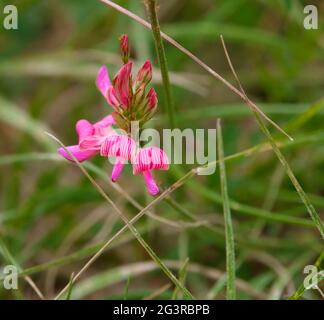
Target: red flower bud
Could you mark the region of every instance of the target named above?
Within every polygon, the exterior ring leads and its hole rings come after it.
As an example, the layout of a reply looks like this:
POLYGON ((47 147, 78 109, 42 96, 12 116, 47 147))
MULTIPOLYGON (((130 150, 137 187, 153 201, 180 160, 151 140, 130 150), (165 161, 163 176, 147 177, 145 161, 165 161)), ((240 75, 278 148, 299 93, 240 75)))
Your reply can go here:
POLYGON ((136 80, 136 87, 138 87, 143 84, 146 86, 151 80, 152 78, 152 66, 150 61, 148 60, 147 60, 138 72, 136 80))
POLYGON ((151 88, 148 93, 147 96, 147 103, 148 107, 150 110, 154 109, 157 105, 158 101, 156 92, 154 88, 151 88))
POLYGON ((129 42, 128 35, 125 34, 121 36, 119 40, 120 42, 120 47, 122 58, 122 59, 125 65, 128 62, 130 54, 129 47, 129 42))
POLYGON ((132 62, 129 62, 126 64, 121 68, 116 76, 113 81, 113 85, 115 90, 115 94, 118 100, 121 104, 123 107, 128 108, 130 107, 132 100, 133 93, 132 90, 132 78, 131 74, 132 66, 132 62))

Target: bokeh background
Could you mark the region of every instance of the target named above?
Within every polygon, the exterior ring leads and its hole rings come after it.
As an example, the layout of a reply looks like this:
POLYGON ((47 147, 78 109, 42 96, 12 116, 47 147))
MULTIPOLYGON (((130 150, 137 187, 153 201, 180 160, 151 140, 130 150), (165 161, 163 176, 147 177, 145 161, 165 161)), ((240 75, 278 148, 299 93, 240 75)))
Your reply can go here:
MULTIPOLYGON (((150 124, 160 129, 169 127, 153 39, 150 31, 97 0, 0 0, 0 266, 15 264, 28 272, 46 298, 52 298, 68 283, 72 273, 78 271, 99 247, 122 227, 123 223, 76 166, 58 158, 55 153, 57 144, 43 132, 48 130, 68 145, 76 142, 74 125, 79 118, 86 118, 93 122, 112 111, 95 87, 95 77, 100 66, 106 63, 112 76, 121 65, 117 38, 124 33, 129 34, 133 59, 137 67, 148 58, 154 63, 154 84, 159 96, 159 111, 150 124), (16 4, 19 14, 19 29, 7 31, 2 27, 3 7, 7 4, 16 4)), ((292 143, 274 129, 270 128, 302 185, 319 213, 323 218, 324 198, 324 149, 323 144, 324 96, 324 1, 271 0, 161 0, 159 14, 162 29, 234 84, 219 38, 223 34, 238 74, 251 99, 296 139, 292 143), (311 3, 319 8, 319 30, 303 29, 303 7, 311 3)), ((266 142, 249 109, 235 95, 176 48, 166 43, 166 53, 172 80, 178 126, 182 128, 215 128, 217 117, 222 119, 225 154, 229 156, 242 152, 226 162, 236 246, 238 299, 285 299, 292 295, 302 283, 304 266, 315 263, 323 249, 323 241, 273 152, 254 147, 266 142)), ((223 213, 218 170, 214 175, 194 178, 171 194, 171 200, 158 203, 151 211, 154 217, 144 217, 135 225, 148 243, 176 274, 182 269, 187 287, 198 298, 225 299, 225 250, 223 213), (181 267, 187 257, 189 262, 185 271, 181 267)), ((80 299, 147 298, 157 297, 163 299, 178 297, 168 279, 152 261, 130 232, 126 232, 87 270, 73 287, 72 298, 80 299)), ((94 177, 130 219, 139 211, 120 190, 143 206, 154 200, 147 195, 141 177, 133 176, 128 166, 119 181, 120 191, 109 184, 111 165, 98 156, 88 167, 94 177)), ((17 291, 7 291, 0 282, 0 299, 39 299, 22 276, 17 291)), ((194 166, 180 165, 157 175, 159 182, 165 189, 194 166)), ((115 1, 147 20, 142 0, 115 1)), ((321 299, 317 291, 309 290, 303 294, 303 299, 321 299)))

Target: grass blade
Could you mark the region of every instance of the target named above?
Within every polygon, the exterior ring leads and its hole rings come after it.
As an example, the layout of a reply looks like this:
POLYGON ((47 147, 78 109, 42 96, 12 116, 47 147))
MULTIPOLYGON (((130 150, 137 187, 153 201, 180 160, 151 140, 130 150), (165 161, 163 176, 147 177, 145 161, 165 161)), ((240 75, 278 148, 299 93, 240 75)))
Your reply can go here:
POLYGON ((68 286, 68 287, 67 293, 66 300, 70 300, 71 298, 72 291, 73 287, 73 283, 74 273, 72 273, 70 279, 68 286))
POLYGON ((128 298, 129 289, 131 277, 131 275, 129 275, 127 279, 126 285, 125 288, 124 296, 124 300, 127 300, 128 298))
MULTIPOLYGON (((188 261, 189 263, 189 258, 186 258, 183 264, 183 265, 179 271, 179 280, 183 285, 185 284, 185 280, 187 271, 188 261)), ((179 291, 178 287, 176 287, 172 295, 172 300, 176 300, 178 299, 179 291)))
POLYGON ((226 251, 226 261, 227 283, 227 300, 236 300, 235 277, 235 259, 234 236, 230 206, 229 202, 226 172, 224 157, 223 141, 220 120, 217 120, 217 145, 219 162, 221 191, 222 195, 224 219, 225 227, 226 251))

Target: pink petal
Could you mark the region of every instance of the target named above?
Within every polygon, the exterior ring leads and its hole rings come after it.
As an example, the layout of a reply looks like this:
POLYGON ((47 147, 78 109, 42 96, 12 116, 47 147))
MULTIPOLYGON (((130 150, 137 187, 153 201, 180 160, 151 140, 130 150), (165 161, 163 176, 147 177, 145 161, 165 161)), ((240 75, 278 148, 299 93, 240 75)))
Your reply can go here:
POLYGON ((136 152, 136 144, 134 140, 129 137, 125 135, 113 135, 111 136, 106 138, 101 147, 100 154, 103 156, 111 156, 120 157, 124 159, 125 160, 132 160, 136 152))
MULTIPOLYGON (((80 149, 81 148, 77 145, 72 145, 74 146, 69 146, 65 148, 80 162, 82 162, 96 155, 97 151, 90 150, 86 150, 80 149)), ((65 158, 70 161, 75 162, 74 160, 67 151, 63 148, 60 148, 57 150, 59 154, 65 158)))
POLYGON ((117 158, 116 163, 114 165, 112 172, 111 178, 113 182, 116 182, 118 179, 123 169, 124 165, 124 161, 121 157, 117 158))
POLYGON ((115 121, 112 115, 109 115, 105 117, 101 120, 95 123, 94 126, 96 129, 97 127, 104 128, 109 127, 113 125, 114 123, 115 125, 115 121))
POLYGON ((106 66, 102 66, 99 70, 97 77, 96 82, 97 87, 104 97, 106 98, 108 90, 111 85, 111 81, 110 80, 108 70, 106 66))
POLYGON ((99 152, 101 146, 102 140, 100 136, 95 135, 86 138, 82 140, 79 144, 80 149, 83 150, 95 151, 99 152))
POLYGON ((76 131, 79 139, 79 143, 85 138, 90 136, 93 134, 94 130, 93 126, 89 121, 85 120, 79 120, 76 124, 76 131))
POLYGON ((150 194, 154 196, 158 194, 159 193, 159 189, 150 171, 148 170, 143 172, 143 176, 145 181, 145 183, 150 194))
POLYGON ((153 146, 154 147, 149 147, 140 149, 136 156, 135 162, 133 164, 133 170, 134 174, 135 174, 149 170, 155 169, 160 170, 168 170, 169 168, 169 161, 167 156, 165 152, 161 149, 153 146))

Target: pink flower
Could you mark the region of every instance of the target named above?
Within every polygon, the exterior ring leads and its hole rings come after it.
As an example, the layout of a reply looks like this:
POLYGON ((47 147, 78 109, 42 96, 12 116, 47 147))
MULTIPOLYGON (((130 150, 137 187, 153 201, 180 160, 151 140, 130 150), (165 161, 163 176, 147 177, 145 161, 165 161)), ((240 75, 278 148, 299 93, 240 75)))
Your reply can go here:
POLYGON ((124 165, 127 161, 133 161, 136 151, 136 144, 134 140, 129 137, 125 135, 113 135, 106 138, 101 147, 100 152, 101 156, 112 156, 116 157, 116 162, 114 165, 111 177, 113 182, 117 181, 123 169, 124 165))
MULTIPOLYGON (((87 160, 92 157, 96 155, 100 150, 101 145, 106 138, 111 135, 116 134, 111 125, 114 124, 113 116, 109 115, 92 125, 88 120, 79 120, 76 124, 76 130, 78 137, 78 145, 69 146, 65 148, 80 162, 87 160)), ((65 158, 70 161, 75 161, 64 148, 59 148, 58 153, 65 158)))
POLYGON ((159 189, 150 171, 154 169, 161 170, 169 170, 169 161, 167 156, 165 152, 161 149, 157 147, 151 146, 153 147, 148 147, 140 149, 136 156, 135 161, 133 164, 133 173, 135 174, 142 173, 148 190, 151 195, 156 195, 159 193, 159 189))
POLYGON ((153 169, 160 170, 168 170, 169 166, 169 161, 167 155, 162 149, 155 147, 148 147, 137 150, 137 146, 134 140, 127 135, 118 135, 112 127, 113 124, 126 131, 130 136, 131 121, 136 120, 143 124, 153 116, 157 108, 158 101, 156 92, 152 87, 149 91, 147 87, 152 79, 152 65, 148 59, 138 71, 135 82, 132 78, 132 62, 128 62, 129 58, 129 41, 127 35, 123 35, 120 39, 120 45, 121 53, 124 64, 111 82, 108 70, 106 66, 102 66, 99 70, 96 80, 96 86, 101 93, 114 110, 112 114, 93 124, 86 120, 79 120, 76 124, 76 130, 78 137, 78 144, 58 149, 58 153, 68 160, 72 161, 77 160, 81 162, 86 160, 98 154, 105 157, 116 157, 116 162, 113 168, 111 177, 113 182, 117 181, 121 173, 126 162, 131 162, 134 174, 142 173, 148 190, 151 195, 155 195, 159 193, 159 188, 154 180, 151 172, 153 169))

